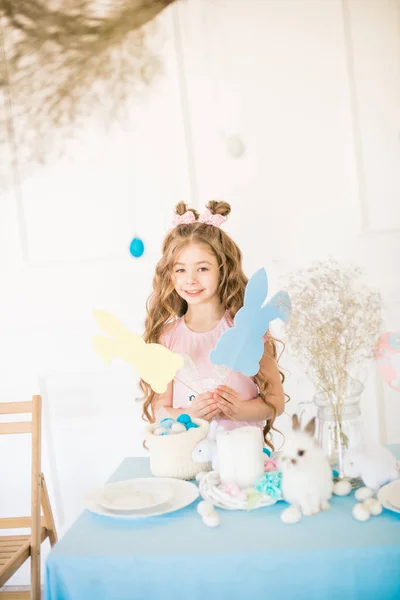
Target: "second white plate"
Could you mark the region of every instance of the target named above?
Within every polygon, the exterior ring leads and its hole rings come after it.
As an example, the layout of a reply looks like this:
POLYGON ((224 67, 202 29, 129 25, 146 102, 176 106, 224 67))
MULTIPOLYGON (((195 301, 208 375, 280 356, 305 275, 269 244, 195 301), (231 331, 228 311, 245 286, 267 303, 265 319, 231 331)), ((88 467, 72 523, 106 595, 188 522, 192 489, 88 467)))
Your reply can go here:
POLYGON ((395 512, 400 513, 400 478, 387 484, 380 489, 378 493, 377 497, 380 503, 387 509, 395 512))

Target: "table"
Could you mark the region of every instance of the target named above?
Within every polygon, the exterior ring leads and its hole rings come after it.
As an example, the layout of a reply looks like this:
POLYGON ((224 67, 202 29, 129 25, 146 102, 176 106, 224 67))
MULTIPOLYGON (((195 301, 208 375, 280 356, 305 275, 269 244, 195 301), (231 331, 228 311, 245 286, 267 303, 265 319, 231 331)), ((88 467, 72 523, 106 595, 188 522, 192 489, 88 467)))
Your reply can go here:
MULTIPOLYGON (((49 555, 46 565, 45 598, 51 600, 276 600, 400 600, 400 515, 386 510, 380 515, 360 524, 350 514, 355 501, 352 495, 344 498, 333 497, 331 510, 302 520, 296 525, 284 525, 278 516, 286 505, 282 501, 273 506, 246 513, 242 511, 220 511, 221 525, 216 530, 204 526, 194 504, 178 512, 145 520, 119 521, 93 514, 85 510, 49 555)), ((110 479, 111 482, 149 475, 148 459, 127 457, 110 479)), ((400 445, 390 448, 400 459, 400 445)))

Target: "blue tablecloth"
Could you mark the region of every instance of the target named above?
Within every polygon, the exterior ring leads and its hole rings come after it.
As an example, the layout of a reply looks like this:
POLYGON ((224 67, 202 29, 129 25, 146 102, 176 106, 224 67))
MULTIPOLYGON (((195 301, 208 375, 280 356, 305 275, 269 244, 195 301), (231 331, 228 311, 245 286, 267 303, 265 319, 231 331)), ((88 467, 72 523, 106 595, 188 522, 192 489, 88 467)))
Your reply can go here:
MULTIPOLYGON (((303 520, 295 525, 284 525, 279 517, 285 502, 247 513, 243 511, 220 511, 221 526, 214 529, 205 527, 196 511, 196 504, 175 513, 145 520, 121 521, 95 515, 86 510, 50 553, 46 566, 45 599, 51 600, 318 600, 400 600, 400 515, 386 510, 379 516, 361 524, 350 514, 355 501, 353 495, 345 498, 333 497, 331 510, 303 520)), ((149 475, 148 459, 125 459, 109 481, 116 481, 149 475)), ((391 448, 400 459, 400 445, 391 448)))

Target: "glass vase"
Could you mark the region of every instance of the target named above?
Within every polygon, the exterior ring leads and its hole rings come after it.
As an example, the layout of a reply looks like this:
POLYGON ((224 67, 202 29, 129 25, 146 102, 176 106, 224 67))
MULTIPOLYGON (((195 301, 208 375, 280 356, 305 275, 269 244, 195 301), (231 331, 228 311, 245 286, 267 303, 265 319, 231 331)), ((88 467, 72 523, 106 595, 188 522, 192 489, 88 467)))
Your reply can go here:
MULTIPOLYGON (((360 402, 364 387, 361 382, 351 379, 344 394, 341 398, 335 395, 322 392, 315 395, 314 400, 317 410, 317 437, 320 445, 323 449, 333 469, 337 474, 335 480, 345 479, 344 466, 344 456, 346 452, 361 445, 362 441, 361 409, 360 402)), ((352 482, 353 487, 357 486, 359 482, 352 482)))

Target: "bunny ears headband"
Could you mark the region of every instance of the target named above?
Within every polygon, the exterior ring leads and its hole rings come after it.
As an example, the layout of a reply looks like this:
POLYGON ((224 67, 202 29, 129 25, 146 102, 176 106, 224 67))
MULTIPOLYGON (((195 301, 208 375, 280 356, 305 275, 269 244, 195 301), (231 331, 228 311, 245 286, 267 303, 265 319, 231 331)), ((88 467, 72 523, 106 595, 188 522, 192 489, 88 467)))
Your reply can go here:
MULTIPOLYGON (((220 214, 213 214, 207 207, 199 218, 199 222, 217 227, 219 227, 225 222, 227 218, 220 214)), ((181 225, 187 224, 191 224, 196 222, 196 217, 192 210, 188 210, 182 215, 175 215, 173 222, 174 227, 181 225)))

